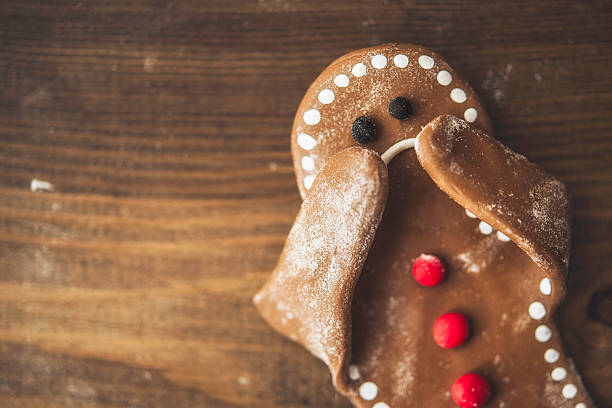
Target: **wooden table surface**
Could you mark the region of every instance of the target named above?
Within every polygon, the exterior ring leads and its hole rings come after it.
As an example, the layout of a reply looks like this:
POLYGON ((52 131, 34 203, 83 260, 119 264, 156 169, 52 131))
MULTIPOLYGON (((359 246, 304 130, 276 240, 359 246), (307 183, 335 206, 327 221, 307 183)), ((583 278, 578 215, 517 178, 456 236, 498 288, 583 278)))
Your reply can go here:
POLYGON ((612 321, 612 4, 608 1, 349 1, 327 2, 275 0, 241 1, 156 1, 152 0, 60 1, 5 0, 0 8, 0 407, 350 407, 332 388, 326 367, 298 346, 274 333, 257 314, 250 300, 274 266, 300 202, 291 164, 289 136, 293 115, 308 85, 328 63, 349 50, 386 42, 413 42, 440 52, 473 86, 489 108, 499 139, 563 180, 571 191, 575 214, 568 298, 557 316, 565 343, 599 406, 612 406, 612 329, 602 321, 612 321), (32 179, 51 183, 54 191, 43 191, 45 186, 32 179))

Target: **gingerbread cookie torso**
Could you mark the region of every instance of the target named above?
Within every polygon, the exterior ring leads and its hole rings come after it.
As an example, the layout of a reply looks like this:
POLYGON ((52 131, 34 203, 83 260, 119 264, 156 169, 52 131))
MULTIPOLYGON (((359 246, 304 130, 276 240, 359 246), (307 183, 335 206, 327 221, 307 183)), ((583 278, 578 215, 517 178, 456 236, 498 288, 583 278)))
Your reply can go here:
POLYGON ((569 245, 568 206, 564 185, 488 136, 493 132, 486 111, 470 87, 438 56, 419 46, 390 44, 352 52, 332 63, 310 87, 298 110, 293 126, 292 148, 297 180, 304 202, 272 277, 254 298, 261 315, 279 332, 300 343, 329 366, 335 387, 360 407, 377 408, 400 407, 546 407, 586 408, 593 405, 572 364, 563 351, 552 317, 564 295, 569 245), (431 257, 443 261, 443 276, 420 280, 412 269, 417 259, 428 261, 431 257), (483 381, 480 394, 472 392, 478 384, 469 381, 483 381))

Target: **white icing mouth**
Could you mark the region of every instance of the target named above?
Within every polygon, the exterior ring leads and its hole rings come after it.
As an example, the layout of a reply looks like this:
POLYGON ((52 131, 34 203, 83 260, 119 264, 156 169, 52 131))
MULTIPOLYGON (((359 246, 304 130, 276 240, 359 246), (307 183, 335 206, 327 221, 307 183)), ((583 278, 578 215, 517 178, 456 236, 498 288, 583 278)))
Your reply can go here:
POLYGON ((381 157, 384 162, 387 166, 391 160, 401 152, 409 149, 414 147, 415 145, 416 138, 408 138, 410 139, 405 139, 398 142, 388 148, 381 156, 381 157))

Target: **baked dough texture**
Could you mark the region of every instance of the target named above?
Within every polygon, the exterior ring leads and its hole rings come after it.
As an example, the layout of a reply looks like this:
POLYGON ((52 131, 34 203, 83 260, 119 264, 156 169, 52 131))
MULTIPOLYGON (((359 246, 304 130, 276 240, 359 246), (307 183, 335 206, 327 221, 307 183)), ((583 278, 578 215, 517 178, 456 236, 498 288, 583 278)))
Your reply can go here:
POLYGON ((305 347, 329 366, 334 386, 358 407, 455 407, 450 392, 453 382, 468 371, 483 375, 494 390, 486 407, 586 408, 594 406, 562 344, 553 316, 564 296, 570 241, 569 205, 564 184, 494 139, 488 114, 468 84, 438 56, 420 46, 389 44, 352 52, 332 63, 311 85, 296 114, 292 135, 292 150, 299 189, 304 199, 277 265, 264 287, 255 295, 254 302, 263 317, 274 329, 305 347), (438 315, 455 311, 467 316, 472 331, 465 344, 453 349, 443 349, 434 342, 431 329, 438 315), (446 264, 446 278, 438 286, 419 286, 410 272, 413 261, 423 253, 439 256, 446 264), (376 125, 376 140, 361 145, 352 138, 351 125, 360 116, 370 117, 376 125), (398 96, 410 100, 412 115, 401 121, 389 114, 388 103, 398 96), (413 147, 385 155, 389 148, 407 139, 413 147))

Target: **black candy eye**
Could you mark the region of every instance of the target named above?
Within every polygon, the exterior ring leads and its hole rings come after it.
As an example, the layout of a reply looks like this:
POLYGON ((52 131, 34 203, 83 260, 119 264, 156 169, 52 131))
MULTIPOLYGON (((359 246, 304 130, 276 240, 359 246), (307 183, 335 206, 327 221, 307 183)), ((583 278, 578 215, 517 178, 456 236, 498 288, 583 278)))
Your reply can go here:
POLYGON ((365 116, 361 116, 356 119, 353 123, 352 128, 352 135, 355 141, 362 144, 369 143, 373 142, 376 138, 376 126, 372 118, 365 116))
POLYGON ((388 110, 391 116, 399 120, 403 120, 407 119, 412 116, 413 112, 412 106, 410 102, 407 98, 399 97, 395 97, 389 104, 388 110))

